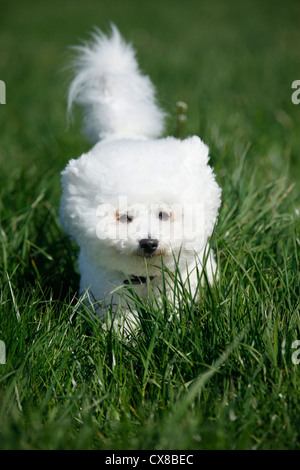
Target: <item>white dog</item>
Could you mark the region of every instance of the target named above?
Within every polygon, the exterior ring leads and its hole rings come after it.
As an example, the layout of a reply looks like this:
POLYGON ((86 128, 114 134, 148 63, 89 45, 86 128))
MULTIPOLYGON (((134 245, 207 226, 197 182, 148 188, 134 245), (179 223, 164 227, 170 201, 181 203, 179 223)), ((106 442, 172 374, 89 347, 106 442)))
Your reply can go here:
POLYGON ((62 175, 63 190, 60 211, 60 220, 65 230, 80 247, 79 266, 81 275, 80 294, 86 294, 92 310, 103 317, 108 306, 112 303, 114 312, 126 312, 124 297, 118 294, 129 285, 141 296, 147 297, 150 285, 157 296, 162 289, 162 263, 172 273, 178 265, 182 277, 196 298, 200 273, 205 263, 208 280, 212 282, 216 273, 216 265, 211 251, 207 257, 208 239, 212 233, 216 220, 220 203, 221 192, 208 161, 208 147, 196 136, 181 140, 171 137, 158 139, 163 130, 164 114, 156 104, 154 89, 150 79, 139 71, 133 48, 124 42, 115 26, 108 37, 99 32, 94 34, 92 43, 78 48, 79 53, 76 63, 77 72, 69 90, 69 110, 74 102, 84 107, 85 132, 97 143, 90 151, 79 158, 70 160, 62 175))

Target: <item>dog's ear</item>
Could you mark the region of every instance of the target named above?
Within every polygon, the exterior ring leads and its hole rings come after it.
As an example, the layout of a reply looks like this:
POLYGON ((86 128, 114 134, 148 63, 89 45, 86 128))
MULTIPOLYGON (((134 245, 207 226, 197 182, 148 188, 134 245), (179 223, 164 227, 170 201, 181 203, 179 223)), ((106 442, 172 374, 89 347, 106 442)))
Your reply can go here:
POLYGON ((78 218, 76 187, 78 188, 78 171, 75 160, 70 160, 68 164, 65 169, 61 172, 61 176, 62 192, 59 211, 59 219, 64 231, 70 235, 72 239, 76 241, 76 232, 75 228, 77 224, 78 218))
POLYGON ((207 145, 197 136, 193 136, 185 139, 181 142, 182 147, 184 151, 185 164, 190 168, 194 168, 196 172, 196 170, 201 167, 207 165, 209 158, 209 149, 207 145))
POLYGON ((182 180, 185 184, 184 195, 185 199, 192 204, 202 204, 204 209, 204 224, 202 229, 206 239, 212 233, 221 201, 221 191, 216 181, 215 176, 211 167, 208 163, 209 157, 209 150, 206 144, 201 141, 199 137, 194 136, 181 141, 183 151, 182 160, 182 180))
POLYGON ((61 174, 62 192, 59 214, 60 223, 65 231, 67 233, 71 236, 73 240, 77 241, 78 236, 82 230, 86 231, 93 226, 92 222, 95 217, 97 204, 93 196, 93 192, 88 178, 86 178, 84 167, 81 159, 75 160, 71 159, 61 174))

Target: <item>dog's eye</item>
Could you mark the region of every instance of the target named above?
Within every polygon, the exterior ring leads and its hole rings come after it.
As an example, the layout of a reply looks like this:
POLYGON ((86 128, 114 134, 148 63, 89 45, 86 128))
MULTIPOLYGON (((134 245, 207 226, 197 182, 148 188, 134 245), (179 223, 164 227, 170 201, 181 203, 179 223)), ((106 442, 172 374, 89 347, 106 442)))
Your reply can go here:
POLYGON ((159 219, 163 221, 169 220, 170 216, 167 212, 165 212, 161 211, 160 213, 159 211, 159 219))
POLYGON ((120 214, 122 215, 117 215, 117 220, 122 223, 130 223, 132 221, 132 217, 131 217, 127 214, 120 214))

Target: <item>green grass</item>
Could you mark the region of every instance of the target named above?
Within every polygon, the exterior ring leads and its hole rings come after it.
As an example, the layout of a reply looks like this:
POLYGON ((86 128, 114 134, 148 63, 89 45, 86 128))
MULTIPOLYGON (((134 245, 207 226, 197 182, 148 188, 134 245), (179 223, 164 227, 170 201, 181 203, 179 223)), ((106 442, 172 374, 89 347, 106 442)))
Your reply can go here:
POLYGON ((6 343, 6 364, 0 364, 0 449, 299 449, 300 364, 294 364, 292 343, 300 337, 299 292, 299 149, 300 106, 291 103, 291 83, 300 77, 297 45, 300 38, 298 1, 278 2, 198 1, 165 0, 159 3, 134 0, 83 3, 78 0, 64 2, 2 1, 0 23, 0 79, 6 81, 7 105, 0 105, 0 220, 1 262, 0 339, 6 343), (135 44, 143 70, 151 76, 158 90, 159 100, 169 113, 168 134, 174 134, 176 127, 175 101, 184 100, 189 107, 184 135, 199 134, 211 148, 211 160, 223 191, 223 201, 212 243, 217 255, 221 275, 214 286, 203 285, 198 306, 177 278, 176 285, 182 292, 179 317, 168 321, 173 308, 168 302, 161 309, 154 303, 139 308, 145 319, 140 333, 135 333, 130 340, 121 339, 77 309, 78 274, 76 270, 77 249, 62 232, 57 216, 60 193, 60 172, 69 160, 90 147, 79 132, 80 118, 68 129, 65 115, 68 74, 64 69, 69 61, 68 47, 85 37, 94 24, 107 30, 110 21, 115 22, 126 37, 135 44))

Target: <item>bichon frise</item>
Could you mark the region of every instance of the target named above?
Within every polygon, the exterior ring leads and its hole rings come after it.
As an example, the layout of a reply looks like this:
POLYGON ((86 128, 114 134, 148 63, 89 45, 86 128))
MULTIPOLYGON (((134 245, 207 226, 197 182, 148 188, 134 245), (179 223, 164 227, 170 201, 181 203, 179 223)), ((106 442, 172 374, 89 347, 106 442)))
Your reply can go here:
POLYGON ((154 88, 149 78, 140 72, 132 46, 126 43, 113 25, 110 37, 98 32, 94 34, 92 43, 77 48, 76 74, 69 91, 69 110, 75 102, 84 108, 84 130, 96 144, 91 150, 78 158, 70 160, 62 174, 62 194, 60 210, 60 220, 64 229, 80 247, 79 268, 81 274, 80 293, 90 305, 91 310, 104 317, 109 304, 117 314, 122 312, 121 318, 128 315, 127 300, 118 294, 129 285, 141 296, 147 297, 150 286, 157 297, 162 290, 162 263, 170 273, 178 269, 196 298, 199 285, 199 273, 205 267, 208 280, 212 282, 216 273, 216 265, 212 252, 208 250, 208 240, 214 228, 220 204, 221 192, 211 168, 208 164, 208 147, 196 136, 180 140, 173 137, 159 138, 162 133, 165 115, 156 104, 154 88))

